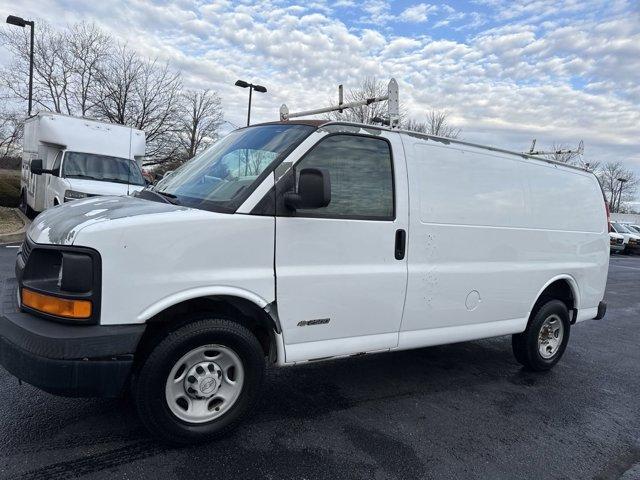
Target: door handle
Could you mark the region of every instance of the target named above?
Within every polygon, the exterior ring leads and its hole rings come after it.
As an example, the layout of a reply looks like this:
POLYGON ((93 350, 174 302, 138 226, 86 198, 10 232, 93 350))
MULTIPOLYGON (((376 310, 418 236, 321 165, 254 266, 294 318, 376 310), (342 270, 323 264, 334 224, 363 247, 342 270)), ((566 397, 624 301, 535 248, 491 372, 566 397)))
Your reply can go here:
POLYGON ((397 260, 401 260, 405 258, 406 242, 406 231, 403 229, 397 229, 395 236, 395 257, 397 260))

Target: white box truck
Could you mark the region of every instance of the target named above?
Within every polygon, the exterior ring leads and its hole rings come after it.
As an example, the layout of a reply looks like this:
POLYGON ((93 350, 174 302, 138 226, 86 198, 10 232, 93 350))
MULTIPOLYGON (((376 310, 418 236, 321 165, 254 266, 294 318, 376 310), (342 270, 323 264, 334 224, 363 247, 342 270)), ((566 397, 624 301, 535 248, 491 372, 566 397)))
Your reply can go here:
POLYGON ((87 198, 44 212, 31 225, 16 261, 16 279, 6 281, 0 299, 0 364, 19 378, 46 391, 71 396, 118 396, 130 391, 143 423, 159 437, 174 443, 190 443, 215 438, 233 429, 257 401, 267 362, 279 367, 340 357, 418 348, 510 334, 516 360, 532 371, 550 370, 564 354, 572 330, 582 321, 602 318, 609 259, 608 210, 597 178, 589 171, 516 152, 399 129, 349 123, 301 120, 269 123, 236 130, 176 170, 167 180, 132 197, 87 198))
POLYGON ((70 200, 101 195, 125 195, 144 188, 145 182, 141 172, 141 166, 145 151, 145 132, 130 127, 54 113, 41 112, 25 121, 21 183, 21 208, 26 212, 30 210, 38 212, 70 200))

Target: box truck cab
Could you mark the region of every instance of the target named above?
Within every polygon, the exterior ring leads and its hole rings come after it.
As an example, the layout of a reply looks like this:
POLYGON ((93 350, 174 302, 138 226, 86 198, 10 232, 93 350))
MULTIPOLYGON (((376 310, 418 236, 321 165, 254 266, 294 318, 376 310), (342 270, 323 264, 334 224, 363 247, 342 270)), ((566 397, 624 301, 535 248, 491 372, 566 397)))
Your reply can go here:
POLYGON ((563 355, 572 329, 583 320, 603 318, 609 255, 609 239, 605 201, 597 178, 589 171, 517 153, 414 132, 341 122, 288 121, 238 129, 175 171, 170 177, 132 197, 104 197, 81 200, 44 212, 33 222, 17 258, 15 278, 4 285, 0 331, 0 358, 5 368, 23 380, 49 392, 77 396, 118 396, 130 390, 143 423, 154 433, 171 442, 186 443, 214 438, 234 427, 258 398, 265 365, 286 366, 335 358, 424 347, 511 334, 515 358, 529 370, 549 370, 563 355))
POLYGON ((41 112, 27 120, 25 124, 21 181, 21 209, 39 212, 51 207, 71 200, 100 195, 126 195, 144 188, 145 182, 140 169, 145 152, 145 132, 130 127, 59 114, 41 112))

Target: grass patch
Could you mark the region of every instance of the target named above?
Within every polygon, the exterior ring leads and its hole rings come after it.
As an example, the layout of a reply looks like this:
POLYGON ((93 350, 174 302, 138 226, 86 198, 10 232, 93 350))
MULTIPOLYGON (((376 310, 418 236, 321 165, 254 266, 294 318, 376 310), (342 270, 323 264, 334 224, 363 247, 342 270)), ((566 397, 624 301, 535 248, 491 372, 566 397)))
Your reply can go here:
POLYGON ((23 227, 23 223, 14 210, 9 209, 5 208, 0 208, 0 234, 3 234, 15 232, 19 230, 23 227))
POLYGON ((20 189, 20 170, 0 170, 0 206, 9 207, 17 207, 19 203, 20 189))

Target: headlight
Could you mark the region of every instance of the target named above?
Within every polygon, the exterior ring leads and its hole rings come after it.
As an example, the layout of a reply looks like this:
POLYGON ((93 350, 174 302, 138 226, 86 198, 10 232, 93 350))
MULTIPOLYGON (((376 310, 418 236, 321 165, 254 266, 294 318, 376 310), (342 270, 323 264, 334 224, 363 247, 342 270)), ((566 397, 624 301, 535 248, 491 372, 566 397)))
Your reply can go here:
POLYGON ((83 247, 44 245, 36 244, 30 252, 20 278, 21 306, 29 311, 54 320, 77 320, 86 323, 98 323, 100 311, 101 281, 101 262, 99 254, 95 250, 83 247))
POLYGON ((79 199, 85 198, 89 196, 87 193, 75 191, 73 190, 66 190, 64 196, 64 201, 66 202, 74 200, 79 199))
POLYGON ((82 253, 62 252, 62 263, 59 275, 59 285, 62 291, 83 293, 91 290, 93 286, 93 261, 91 257, 82 253))

